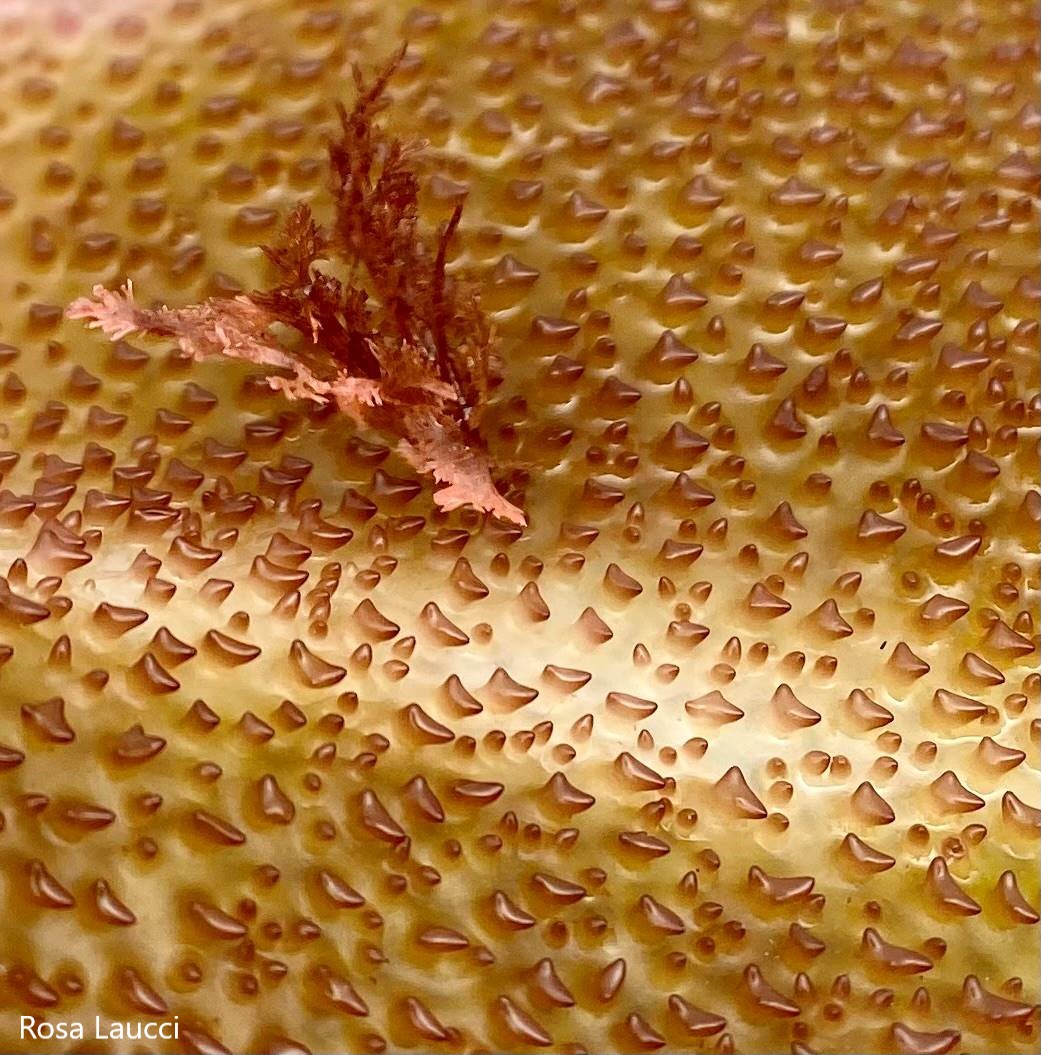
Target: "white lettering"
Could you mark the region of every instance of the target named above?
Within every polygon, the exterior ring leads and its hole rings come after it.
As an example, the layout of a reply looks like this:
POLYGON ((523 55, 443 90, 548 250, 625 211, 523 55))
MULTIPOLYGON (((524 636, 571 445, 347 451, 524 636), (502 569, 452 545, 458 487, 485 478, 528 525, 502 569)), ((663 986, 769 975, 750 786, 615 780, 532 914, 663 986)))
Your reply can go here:
MULTIPOLYGON (((93 1036, 94 1040, 161 1040, 179 1040, 179 1021, 175 1015, 171 1021, 104 1022, 100 1016, 96 1016, 93 1036)), ((83 1023, 53 1022, 31 1016, 19 1016, 19 1035, 22 1040, 46 1041, 55 1040, 83 1040, 85 1035, 83 1023)))
POLYGON ((81 1040, 84 1036, 82 1024, 78 1023, 71 1024, 63 1022, 52 1023, 45 1020, 38 1020, 31 1016, 20 1016, 20 1038, 38 1040, 68 1039, 81 1040))

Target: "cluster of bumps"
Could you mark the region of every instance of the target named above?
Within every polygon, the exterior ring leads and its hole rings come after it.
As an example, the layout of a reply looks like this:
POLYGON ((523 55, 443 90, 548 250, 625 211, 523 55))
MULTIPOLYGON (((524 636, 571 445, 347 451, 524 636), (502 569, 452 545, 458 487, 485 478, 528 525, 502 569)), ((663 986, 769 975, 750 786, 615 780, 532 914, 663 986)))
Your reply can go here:
POLYGON ((699 1052, 812 1055, 1027 1055, 1039 1041, 1039 533, 1038 14, 1031 3, 735 0, 427 0, 165 0, 157 8, 115 0, 68 8, 0 3, 0 1005, 0 1050, 38 1050, 8 1029, 22 1014, 64 1021, 180 1019, 172 1052, 699 1052), (121 339, 105 342, 63 313, 96 284, 111 291, 128 278, 154 309, 104 291, 73 309, 121 339), (409 40, 392 73, 350 88, 353 63, 369 69, 409 40), (491 464, 529 466, 493 492, 491 464), (449 485, 432 495, 420 472, 431 466, 449 485))

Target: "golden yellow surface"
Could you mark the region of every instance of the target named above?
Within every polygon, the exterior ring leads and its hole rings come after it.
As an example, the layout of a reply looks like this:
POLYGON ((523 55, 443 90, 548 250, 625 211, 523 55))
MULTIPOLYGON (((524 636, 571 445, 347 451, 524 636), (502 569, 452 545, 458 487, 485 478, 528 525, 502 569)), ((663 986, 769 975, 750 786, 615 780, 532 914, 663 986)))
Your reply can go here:
POLYGON ((1030 3, 478 2, 180 2, 0 7, 0 656, 0 1050, 44 1050, 18 1036, 19 1016, 82 1022, 179 1018, 178 1044, 51 1042, 45 1050, 295 1052, 629 1051, 1007 1053, 1036 1051, 1039 1030, 1038 397, 1038 25, 1030 3), (114 346, 59 314, 72 298, 131 277, 141 300, 178 304, 264 282, 258 244, 301 196, 324 208, 324 134, 350 86, 349 62, 381 62, 404 36, 411 42, 386 122, 429 141, 428 219, 432 225, 468 193, 455 262, 484 277, 507 368, 488 440, 530 516, 525 532, 463 513, 444 516, 378 436, 356 437, 347 421, 283 401, 239 364, 194 365, 160 347, 114 346))

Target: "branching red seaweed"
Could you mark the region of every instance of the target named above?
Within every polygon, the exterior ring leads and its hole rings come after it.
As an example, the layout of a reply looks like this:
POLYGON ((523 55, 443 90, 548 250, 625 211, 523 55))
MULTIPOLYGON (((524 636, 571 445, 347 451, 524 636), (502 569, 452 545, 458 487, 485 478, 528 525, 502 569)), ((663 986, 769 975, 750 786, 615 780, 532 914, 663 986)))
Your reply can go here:
POLYGON ((329 143, 330 185, 334 206, 329 226, 319 224, 306 203, 291 211, 277 244, 263 249, 279 279, 271 288, 232 298, 215 298, 183 308, 144 308, 135 303, 131 283, 116 292, 101 286, 71 304, 66 312, 118 341, 134 333, 173 340, 194 358, 234 357, 282 371, 267 378, 272 387, 290 398, 334 403, 360 425, 398 436, 398 451, 413 467, 446 485, 434 493, 434 503, 447 510, 466 504, 523 525, 524 514, 497 491, 493 479, 494 468, 481 434, 481 414, 490 393, 495 336, 475 286, 447 273, 447 251, 463 212, 460 204, 433 240, 421 231, 419 211, 419 181, 414 165, 422 145, 390 136, 375 120, 386 103, 386 87, 405 52, 403 47, 368 83, 355 67, 356 100, 350 110, 338 105, 339 130, 329 143), (339 261, 347 266, 344 280, 318 267, 320 261, 339 261), (271 332, 278 323, 298 336, 289 344, 271 332))

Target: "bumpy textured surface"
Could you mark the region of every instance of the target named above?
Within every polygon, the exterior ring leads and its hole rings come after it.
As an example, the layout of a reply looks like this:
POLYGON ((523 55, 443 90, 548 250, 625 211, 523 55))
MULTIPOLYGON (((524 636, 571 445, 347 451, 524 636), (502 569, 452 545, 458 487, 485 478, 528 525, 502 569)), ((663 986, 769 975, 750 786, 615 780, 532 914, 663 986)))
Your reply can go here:
POLYGON ((15 1015, 125 1019, 178 1014, 184 1051, 475 1051, 1030 1052, 1038 1045, 1038 524, 1038 46, 1034 9, 1024 3, 473 2, 179 2, 135 13, 112 2, 85 16, 45 4, 0 9, 0 811, 0 1026, 3 1051, 32 1049, 14 1036, 15 1015), (257 250, 290 202, 323 192, 323 136, 352 60, 382 59, 403 35, 412 42, 388 120, 431 141, 430 220, 469 193, 456 261, 485 275, 509 367, 490 440, 531 516, 527 530, 442 513, 383 445, 332 416, 288 406, 237 365, 190 367, 175 355, 105 342, 59 314, 94 283, 132 278, 142 298, 179 303, 261 281, 257 250))

